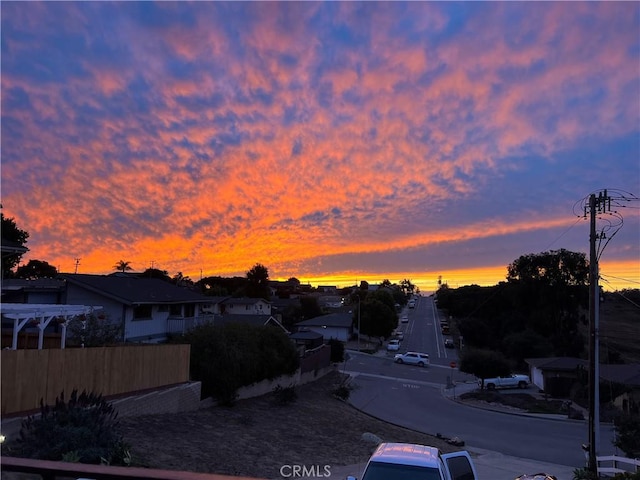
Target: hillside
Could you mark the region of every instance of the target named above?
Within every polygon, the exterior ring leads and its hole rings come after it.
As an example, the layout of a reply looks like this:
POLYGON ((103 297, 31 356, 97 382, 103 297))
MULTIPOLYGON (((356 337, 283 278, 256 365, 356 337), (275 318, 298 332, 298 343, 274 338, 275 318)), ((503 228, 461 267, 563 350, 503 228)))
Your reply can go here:
POLYGON ((640 290, 617 293, 606 293, 600 305, 600 327, 601 363, 607 363, 621 361, 625 363, 640 363, 640 301, 640 290))

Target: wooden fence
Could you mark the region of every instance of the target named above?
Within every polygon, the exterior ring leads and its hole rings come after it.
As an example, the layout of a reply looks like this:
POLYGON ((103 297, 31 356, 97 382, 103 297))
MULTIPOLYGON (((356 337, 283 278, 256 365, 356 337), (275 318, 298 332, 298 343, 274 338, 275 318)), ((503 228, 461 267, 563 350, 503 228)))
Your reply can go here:
MULTIPOLYGON (((37 331, 20 331, 18 334, 18 342, 17 349, 38 349, 38 341, 39 335, 37 331)), ((61 345, 61 333, 53 333, 45 332, 43 339, 43 348, 47 349, 50 348, 59 349, 61 345)), ((13 335, 12 331, 2 331, 2 342, 1 344, 2 348, 11 348, 13 339, 13 335)), ((67 340, 67 346, 69 346, 69 342, 67 340)))
POLYGON ((132 345, 109 347, 33 350, 1 350, 0 355, 2 387, 1 396, 1 415, 39 410, 40 399, 51 405, 63 390, 67 398, 73 389, 92 391, 107 397, 183 383, 189 381, 190 345, 132 345))
POLYGON ((304 373, 316 370, 316 371, 327 367, 331 364, 331 347, 328 345, 321 345, 315 349, 306 351, 305 356, 300 359, 300 367, 301 373, 304 373))

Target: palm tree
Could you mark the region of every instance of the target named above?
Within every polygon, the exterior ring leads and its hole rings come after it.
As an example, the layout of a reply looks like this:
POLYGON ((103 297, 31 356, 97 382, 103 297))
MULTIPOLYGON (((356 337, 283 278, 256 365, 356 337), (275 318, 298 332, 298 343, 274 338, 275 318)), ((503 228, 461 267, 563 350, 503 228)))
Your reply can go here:
POLYGON ((130 266, 130 262, 121 260, 115 264, 113 268, 116 270, 121 271, 122 273, 133 270, 134 269, 130 266))

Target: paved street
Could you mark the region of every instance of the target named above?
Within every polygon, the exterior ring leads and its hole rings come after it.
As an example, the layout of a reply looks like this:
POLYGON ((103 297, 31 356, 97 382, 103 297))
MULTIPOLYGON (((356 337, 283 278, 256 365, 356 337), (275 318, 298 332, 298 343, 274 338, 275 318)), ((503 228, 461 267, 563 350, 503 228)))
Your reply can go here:
MULTIPOLYGON (((407 310, 409 322, 400 326, 406 333, 400 352, 411 350, 429 352, 432 366, 425 368, 396 364, 392 361, 393 355, 383 349, 373 355, 349 351, 349 359, 341 368, 352 375, 354 388, 350 400, 353 405, 367 413, 387 421, 433 435, 440 434, 446 437, 457 436, 466 442, 464 448, 477 454, 476 462, 481 480, 512 480, 518 475, 543 471, 553 474, 560 480, 572 480, 574 469, 585 466, 585 457, 580 445, 587 440, 587 421, 567 419, 563 416, 528 415, 502 408, 482 409, 455 401, 460 394, 476 387, 475 378, 450 367, 451 362, 458 362, 456 350, 445 349, 439 327, 438 313, 431 298, 421 298, 415 309, 407 310)), ((613 428, 609 425, 601 425, 601 454, 613 453, 613 428)), ((347 468, 358 477, 364 465, 357 465, 347 468)))

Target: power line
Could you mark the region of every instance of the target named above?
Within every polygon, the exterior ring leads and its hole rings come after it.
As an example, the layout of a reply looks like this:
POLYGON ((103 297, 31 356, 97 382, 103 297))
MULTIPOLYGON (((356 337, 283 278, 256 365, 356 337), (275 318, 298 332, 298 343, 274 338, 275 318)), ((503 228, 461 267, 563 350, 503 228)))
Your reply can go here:
POLYGON ((562 233, 545 248, 549 249, 565 235, 571 230, 580 222, 583 220, 580 217, 575 220, 575 222, 571 225, 562 233))
MULTIPOLYGON (((615 291, 615 293, 633 305, 639 308, 640 308, 640 305, 639 305, 632 300, 627 297, 622 293, 617 291, 615 291)), ((604 279, 605 283, 610 283, 605 280, 604 279)))
POLYGON ((605 275, 601 274, 601 278, 602 278, 606 281, 607 276, 609 278, 610 278, 623 281, 630 283, 640 284, 640 281, 637 281, 625 278, 613 276, 614 275, 605 275))

